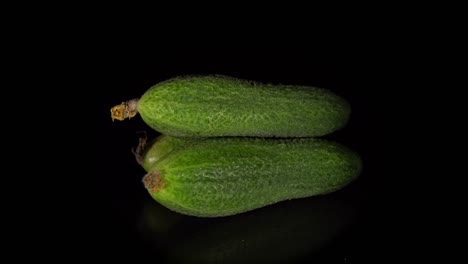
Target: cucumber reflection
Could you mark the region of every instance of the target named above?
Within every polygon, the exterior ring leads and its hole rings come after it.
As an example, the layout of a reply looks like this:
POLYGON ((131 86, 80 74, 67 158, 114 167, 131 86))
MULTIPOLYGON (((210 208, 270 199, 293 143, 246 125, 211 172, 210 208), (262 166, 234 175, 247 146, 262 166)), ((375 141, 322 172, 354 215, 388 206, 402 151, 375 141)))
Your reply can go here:
POLYGON ((167 253, 169 258, 178 263, 229 263, 278 262, 291 261, 306 256, 328 244, 354 219, 355 211, 353 207, 341 201, 329 196, 286 201, 249 212, 229 217, 215 218, 196 218, 175 213, 152 201, 144 207, 142 218, 142 233, 146 236, 154 239, 155 245, 161 250, 167 253))

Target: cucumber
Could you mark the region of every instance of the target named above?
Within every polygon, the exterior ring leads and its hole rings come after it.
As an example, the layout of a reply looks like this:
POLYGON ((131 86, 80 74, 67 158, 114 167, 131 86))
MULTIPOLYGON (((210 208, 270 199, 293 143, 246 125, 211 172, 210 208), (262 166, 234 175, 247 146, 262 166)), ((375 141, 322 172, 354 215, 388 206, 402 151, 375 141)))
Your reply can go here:
POLYGON ((135 116, 138 112, 147 125, 164 134, 182 137, 210 137, 233 136, 268 137, 307 137, 322 136, 333 132, 345 126, 350 116, 350 105, 346 100, 330 91, 325 89, 307 86, 277 85, 264 84, 225 76, 190 76, 171 79, 155 85, 145 92, 139 100, 134 99, 116 106, 111 109, 113 119, 123 120, 135 116))
POLYGON ((187 145, 194 140, 189 138, 179 138, 163 135, 162 135, 157 138, 151 143, 146 148, 142 156, 142 166, 147 172, 161 159, 174 150, 187 145))
POLYGON ((177 148, 158 160, 142 180, 151 197, 169 209, 184 214, 202 217, 215 217, 232 215, 248 211, 285 200, 325 194, 338 190, 353 181, 359 174, 361 170, 361 160, 358 154, 336 143, 320 139, 309 138, 293 139, 237 138, 208 138, 201 140, 195 140, 184 146, 177 148))

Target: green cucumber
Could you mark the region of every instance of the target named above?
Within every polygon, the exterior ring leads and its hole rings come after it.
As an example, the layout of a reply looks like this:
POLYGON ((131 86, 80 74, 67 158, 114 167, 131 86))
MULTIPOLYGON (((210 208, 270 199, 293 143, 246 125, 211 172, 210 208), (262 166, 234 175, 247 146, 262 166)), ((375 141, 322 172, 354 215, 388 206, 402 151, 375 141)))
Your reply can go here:
POLYGON ((285 200, 325 194, 335 191, 347 185, 359 175, 361 168, 361 160, 358 154, 336 143, 320 139, 309 138, 297 139, 235 138, 208 138, 201 140, 195 140, 183 147, 179 147, 158 160, 143 179, 145 187, 154 199, 171 210, 184 214, 203 217, 212 217, 232 215, 248 211, 285 200))
POLYGON ((147 125, 164 134, 182 137, 211 137, 234 136, 269 137, 307 137, 322 136, 333 132, 345 126, 350 116, 350 106, 346 100, 330 91, 322 88, 303 86, 263 84, 224 76, 190 76, 171 79, 155 85, 145 92, 139 100, 135 99, 111 108, 112 119, 122 120, 135 116, 138 112, 147 125))
POLYGON ((171 152, 179 148, 188 145, 195 140, 188 138, 180 138, 162 135, 155 140, 147 146, 142 156, 142 160, 141 164, 146 171, 148 171, 161 159, 171 152))

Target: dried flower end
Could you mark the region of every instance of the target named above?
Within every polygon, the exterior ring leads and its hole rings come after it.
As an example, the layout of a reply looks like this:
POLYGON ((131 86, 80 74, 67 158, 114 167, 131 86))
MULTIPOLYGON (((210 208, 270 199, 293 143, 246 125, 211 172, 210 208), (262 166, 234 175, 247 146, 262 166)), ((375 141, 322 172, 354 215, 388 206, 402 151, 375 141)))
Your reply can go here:
POLYGON ((137 114, 137 104, 138 100, 137 99, 133 99, 126 102, 122 102, 122 103, 111 108, 111 115, 112 121, 117 120, 123 121, 127 118, 129 119, 133 117, 137 114))
POLYGON ((150 172, 143 177, 143 182, 145 186, 146 189, 151 193, 157 192, 158 191, 162 189, 165 185, 165 184, 162 180, 159 172, 155 171, 151 172, 150 172))

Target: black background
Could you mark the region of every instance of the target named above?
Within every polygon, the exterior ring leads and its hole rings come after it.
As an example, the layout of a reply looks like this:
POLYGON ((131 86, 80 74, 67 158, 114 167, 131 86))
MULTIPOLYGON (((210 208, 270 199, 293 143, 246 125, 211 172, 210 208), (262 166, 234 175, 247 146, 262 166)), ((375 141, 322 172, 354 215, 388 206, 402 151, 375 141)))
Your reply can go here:
POLYGON ((287 260, 292 263, 300 263, 313 260, 317 263, 358 263, 364 260, 379 260, 383 254, 394 254, 399 252, 399 247, 388 247, 385 242, 392 231, 387 213, 391 211, 386 196, 389 179, 383 160, 386 146, 383 125, 386 78, 380 78, 382 73, 374 63, 376 58, 362 57, 357 54, 331 55, 312 53, 300 49, 274 50, 263 49, 243 51, 234 49, 202 50, 181 50, 172 49, 149 55, 140 54, 136 51, 125 56, 108 54, 97 67, 96 75, 102 80, 96 91, 97 121, 95 158, 97 166, 95 211, 93 209, 93 226, 89 246, 94 252, 117 259, 126 256, 163 263, 186 254, 194 247, 198 256, 213 254, 233 259, 232 254, 247 262, 263 252, 270 252, 272 259, 280 260, 283 255, 293 254, 287 260), (221 74, 262 82, 318 86, 330 89, 348 100, 353 108, 348 125, 339 131, 325 137, 339 142, 359 152, 363 159, 363 171, 359 179, 338 192, 322 197, 313 197, 288 201, 250 212, 230 217, 207 219, 180 215, 164 208, 151 199, 141 183, 144 171, 137 163, 131 151, 138 143, 139 131, 146 131, 150 139, 160 135, 148 127, 139 116, 125 122, 111 121, 109 108, 123 101, 141 96, 150 86, 169 78, 187 74, 221 74), (321 235, 319 230, 328 230, 333 220, 340 219, 342 228, 325 242, 316 242, 321 235), (161 219, 149 225, 144 216, 148 211, 154 212, 153 219, 161 219), (295 227, 303 230, 302 235, 287 229, 295 227), (307 248, 302 254, 294 251, 298 248, 307 248), (338 209, 328 204, 339 204, 338 209), (269 222, 261 226, 258 221, 269 222), (310 221, 310 226, 300 223, 310 221), (314 209, 324 213, 314 213, 314 209))

